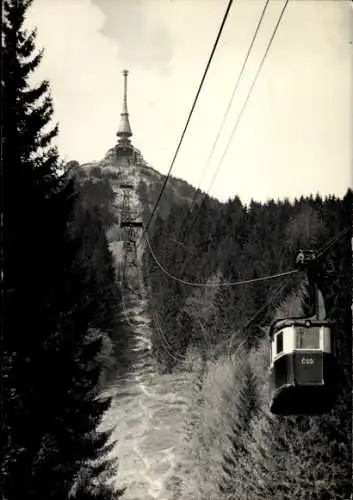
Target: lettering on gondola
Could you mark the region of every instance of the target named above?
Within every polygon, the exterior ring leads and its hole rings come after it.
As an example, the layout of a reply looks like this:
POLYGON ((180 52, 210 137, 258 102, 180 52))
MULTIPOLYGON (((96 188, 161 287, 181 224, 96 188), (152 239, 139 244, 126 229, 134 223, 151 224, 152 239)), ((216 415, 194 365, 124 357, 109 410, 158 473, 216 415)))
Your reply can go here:
MULTIPOLYGON (((318 272, 317 257, 313 250, 300 250, 296 259, 296 268, 300 271, 306 271, 309 288, 309 301, 311 308, 302 316, 277 318, 272 322, 269 333, 273 357, 270 366, 270 411, 277 415, 319 415, 329 412, 336 403, 337 387, 336 360, 334 350, 334 339, 330 319, 323 319, 320 306, 320 297, 325 306, 324 298, 320 286, 322 280, 318 280, 318 272)), ((320 258, 324 255, 321 250, 320 258)))
POLYGON ((309 357, 303 357, 301 360, 301 364, 307 365, 311 365, 315 363, 315 360, 313 358, 309 357))

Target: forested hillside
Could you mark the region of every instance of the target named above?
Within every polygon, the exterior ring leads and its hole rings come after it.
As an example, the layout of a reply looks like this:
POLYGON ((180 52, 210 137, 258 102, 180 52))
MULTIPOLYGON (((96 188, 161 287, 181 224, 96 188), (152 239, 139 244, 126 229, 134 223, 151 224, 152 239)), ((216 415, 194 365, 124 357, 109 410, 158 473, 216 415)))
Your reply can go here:
POLYGON ((111 499, 120 497, 122 492, 107 484, 106 479, 117 472, 116 460, 107 459, 109 432, 98 432, 98 426, 110 403, 109 399, 99 398, 104 370, 111 358, 113 331, 116 338, 119 334, 119 317, 116 311, 119 303, 119 291, 116 286, 112 260, 106 238, 107 212, 92 199, 88 186, 79 187, 71 170, 62 175, 59 153, 52 143, 59 129, 52 122, 53 106, 47 80, 31 87, 31 76, 41 62, 42 54, 35 46, 36 32, 23 29, 24 20, 31 1, 7 0, 3 2, 2 45, 2 212, 2 352, 1 360, 2 446, 1 491, 3 500, 36 499, 111 499))
POLYGON ((154 332, 153 347, 162 372, 191 368, 195 377, 195 393, 190 399, 190 418, 187 424, 184 459, 172 487, 180 486, 175 498, 204 499, 208 498, 243 499, 348 499, 351 491, 351 441, 352 398, 351 375, 352 346, 351 305, 352 300, 351 271, 351 231, 327 252, 320 263, 327 314, 333 321, 340 372, 340 389, 339 402, 331 414, 321 417, 275 417, 268 412, 268 373, 269 357, 268 326, 274 317, 303 313, 307 300, 304 274, 299 274, 238 286, 193 287, 184 283, 209 283, 232 282, 280 273, 293 269, 293 259, 298 248, 313 248, 318 250, 343 229, 352 225, 352 192, 348 191, 343 200, 333 197, 303 197, 293 202, 271 200, 265 203, 252 202, 246 207, 237 196, 223 205, 208 201, 194 208, 184 227, 184 236, 180 237, 180 230, 185 217, 185 208, 174 204, 167 218, 157 216, 150 239, 154 258, 146 252, 145 264, 149 279, 152 314, 158 315, 160 328, 154 332), (175 278, 165 275, 155 260, 175 278))
MULTIPOLYGON (((352 192, 348 191, 344 198, 313 196, 294 200, 271 200, 266 203, 252 202, 246 207, 237 196, 223 204, 208 197, 188 211, 195 193, 189 186, 172 178, 149 234, 152 253, 146 248, 144 259, 145 282, 149 290, 149 310, 154 322, 153 351, 161 373, 190 371, 194 380, 185 426, 182 458, 168 485, 173 499, 203 500, 219 498, 230 499, 279 499, 348 500, 351 490, 352 437, 351 430, 352 408, 351 368, 352 354, 351 301, 351 230, 319 260, 327 316, 333 320, 340 374, 338 402, 332 413, 321 417, 275 417, 269 411, 268 375, 269 355, 268 328, 273 318, 305 312, 308 300, 305 276, 301 273, 237 286, 217 286, 217 283, 237 282, 292 270, 297 248, 322 248, 352 222, 352 192), (191 286, 187 283, 213 285, 205 287, 191 286)), ((114 225, 114 190, 119 180, 109 165, 94 166, 89 175, 79 171, 80 185, 87 203, 94 200, 105 220, 114 225)), ((162 176, 141 161, 138 190, 147 220, 164 180, 162 176)))
MULTIPOLYGON (((74 160, 64 166, 53 143, 59 127, 52 123, 53 104, 47 80, 33 86, 30 79, 41 61, 42 53, 36 46, 36 32, 24 30, 24 21, 32 0, 5 0, 3 4, 2 63, 2 232, 1 272, 3 308, 1 373, 2 377, 1 490, 3 500, 91 500, 136 499, 120 484, 120 451, 124 457, 125 473, 139 498, 166 500, 165 482, 169 491, 168 500, 344 500, 352 499, 352 273, 352 190, 348 190, 344 198, 314 196, 245 205, 236 194, 226 204, 205 196, 187 183, 170 176, 144 244, 143 262, 136 258, 135 268, 145 276, 138 293, 117 276, 126 235, 120 226, 122 185, 132 158, 121 158, 112 147, 103 160, 80 165, 74 160), (275 318, 307 312, 309 299, 304 273, 289 274, 298 248, 321 250, 347 227, 350 231, 328 248, 318 262, 327 316, 333 321, 338 367, 338 402, 330 414, 312 417, 277 417, 269 412, 269 326, 275 318), (113 433, 116 440, 125 443, 116 455, 113 433), (111 424, 100 430, 106 414, 111 424), (270 279, 235 284, 266 276, 270 279)), ((132 147, 137 185, 129 210, 141 210, 146 224, 166 178, 146 163, 140 151, 132 147)))
MULTIPOLYGON (((135 156, 135 163, 139 171, 139 182, 137 186, 137 193, 142 204, 144 221, 147 221, 156 199, 164 182, 165 177, 147 163, 139 149, 133 148, 135 156)), ((100 161, 79 165, 77 161, 72 161, 67 164, 67 167, 73 167, 79 179, 85 179, 89 178, 92 182, 97 182, 103 185, 109 184, 114 185, 118 188, 122 175, 118 168, 119 164, 116 157, 114 148, 110 148, 107 152, 104 158, 100 161)), ((195 193, 195 188, 183 180, 171 176, 165 188, 165 195, 161 201, 160 209, 160 214, 163 218, 167 217, 172 206, 176 205, 185 208, 190 205, 195 193)))

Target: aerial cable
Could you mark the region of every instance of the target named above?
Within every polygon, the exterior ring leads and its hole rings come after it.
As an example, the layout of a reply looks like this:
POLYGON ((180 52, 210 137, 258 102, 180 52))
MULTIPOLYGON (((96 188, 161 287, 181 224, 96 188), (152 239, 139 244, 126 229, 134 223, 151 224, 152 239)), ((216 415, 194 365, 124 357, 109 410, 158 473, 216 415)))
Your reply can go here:
POLYGON ((320 258, 323 254, 327 252, 330 248, 343 238, 352 228, 348 226, 344 229, 337 235, 329 240, 329 241, 316 255, 316 259, 320 258))
MULTIPOLYGON (((191 286, 201 287, 232 286, 266 280, 282 276, 287 276, 287 279, 282 282, 270 296, 270 298, 254 313, 249 320, 238 329, 238 331, 245 331, 253 321, 265 310, 270 306, 275 298, 282 292, 289 282, 293 274, 299 271, 297 270, 289 271, 284 273, 280 273, 276 275, 262 277, 249 280, 230 283, 209 283, 197 284, 178 279, 165 270, 161 264, 158 261, 150 245, 150 244, 146 234, 145 236, 148 246, 154 260, 162 271, 169 277, 183 284, 191 286)), ((181 355, 174 350, 165 337, 159 321, 156 316, 157 310, 154 310, 154 322, 158 333, 164 344, 169 355, 170 355, 177 361, 183 359, 181 355)), ((347 234, 351 228, 347 227, 334 237, 326 244, 320 250, 317 255, 321 257, 335 244, 347 234)), ((233 344, 233 342, 237 335, 233 334, 230 339, 226 340, 223 345, 228 344, 228 355, 230 355, 233 344)), ((248 341, 245 337, 238 345, 237 350, 248 341)))
MULTIPOLYGON (((147 232, 162 196, 167 183, 169 178, 182 143, 190 121, 193 113, 210 66, 217 47, 233 2, 233 0, 229 0, 228 5, 226 10, 209 58, 203 75, 197 92, 186 123, 177 147, 172 161, 157 199, 153 209, 146 225, 145 231, 147 232)), ((139 243, 140 244, 142 236, 139 243)))
MULTIPOLYGON (((288 277, 275 291, 265 303, 243 326, 239 328, 239 331, 244 330, 264 311, 282 291, 290 280, 291 277, 288 277)), ((346 235, 351 229, 349 226, 343 230, 335 237, 331 238, 328 243, 323 246, 316 256, 316 259, 323 256, 329 249, 346 235)), ((229 347, 229 352, 230 352, 235 335, 233 335, 230 340, 229 347)), ((246 338, 236 347, 238 348, 246 342, 246 338)))
POLYGON ((152 257, 154 261, 162 272, 165 275, 169 278, 182 284, 186 286, 197 287, 205 287, 209 288, 220 287, 231 287, 253 283, 281 277, 297 273, 300 272, 296 269, 291 270, 272 275, 233 282, 202 283, 190 282, 179 278, 173 275, 166 270, 158 260, 151 246, 148 238, 145 232, 145 239, 150 252, 152 257))
POLYGON ((208 188, 207 193, 209 192, 212 186, 227 153, 236 131, 238 127, 251 95, 255 86, 259 76, 272 44, 281 22, 286 9, 289 2, 289 0, 286 0, 283 7, 271 37, 270 39, 263 57, 260 63, 258 70, 252 83, 246 98, 239 114, 238 117, 220 161, 214 174, 210 184, 208 188))
MULTIPOLYGON (((237 90, 245 69, 246 65, 255 42, 264 17, 267 8, 270 0, 266 0, 264 7, 261 14, 255 31, 250 45, 235 85, 225 113, 222 120, 221 125, 219 129, 214 142, 210 153, 208 157, 199 180, 198 187, 200 187, 203 178, 205 173, 208 168, 211 158, 212 157, 225 124, 227 118, 237 90)), ((195 204, 198 193, 198 189, 195 190, 189 210, 180 228, 178 240, 179 239, 195 204)))
POLYGON ((212 178, 208 188, 204 195, 197 213, 189 229, 189 234, 190 234, 199 215, 200 211, 204 204, 207 196, 210 190, 211 189, 229 148, 244 112, 248 102, 256 83, 273 41, 283 17, 285 11, 290 0, 286 0, 283 7, 271 37, 268 44, 265 52, 246 98, 239 114, 236 122, 222 156, 220 161, 212 178))
MULTIPOLYGON (((237 331, 240 332, 246 330, 255 319, 265 310, 266 310, 284 289, 287 285, 291 278, 289 275, 288 278, 282 282, 270 296, 270 298, 255 312, 253 316, 242 325, 237 331)), ((224 343, 229 343, 228 351, 229 355, 233 346, 233 342, 237 335, 238 334, 233 334, 230 339, 224 343)), ((237 349, 239 348, 247 342, 246 338, 241 341, 237 347, 237 349)))
POLYGON ((183 361, 184 357, 177 352, 169 343, 162 329, 162 327, 159 319, 159 315, 157 309, 152 306, 152 315, 155 327, 158 334, 164 345, 165 349, 172 358, 176 361, 183 361))
MULTIPOLYGON (((172 358, 176 361, 181 361, 184 359, 169 343, 163 331, 161 326, 157 309, 151 303, 152 309, 152 319, 155 326, 155 330, 162 341, 165 349, 172 358)), ((124 298, 124 294, 122 294, 121 301, 124 314, 124 318, 127 323, 130 327, 135 328, 136 325, 133 324, 130 319, 129 316, 124 298)), ((132 292, 137 295, 134 291, 132 292)))
MULTIPOLYGON (((209 288, 218 287, 231 287, 253 283, 286 276, 292 275, 299 272, 299 269, 295 269, 271 275, 232 282, 203 283, 190 282, 177 277, 173 275, 160 263, 153 250, 147 235, 147 232, 144 235, 148 248, 153 259, 156 264, 162 272, 165 275, 169 278, 186 286, 197 287, 205 287, 209 288)), ((333 238, 318 251, 316 258, 321 257, 348 232, 352 228, 348 227, 343 230, 337 236, 333 238)))

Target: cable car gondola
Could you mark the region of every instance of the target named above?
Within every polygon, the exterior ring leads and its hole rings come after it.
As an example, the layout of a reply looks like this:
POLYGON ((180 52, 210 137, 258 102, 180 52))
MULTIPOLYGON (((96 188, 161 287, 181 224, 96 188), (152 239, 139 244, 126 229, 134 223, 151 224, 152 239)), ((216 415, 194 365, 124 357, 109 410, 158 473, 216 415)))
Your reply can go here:
POLYGON ((305 317, 297 317, 278 319, 271 326, 269 334, 271 341, 270 384, 270 410, 273 414, 286 416, 291 415, 318 415, 329 412, 334 407, 337 391, 337 364, 335 354, 334 341, 331 322, 326 319, 320 319, 318 296, 319 290, 317 279, 316 257, 313 251, 304 251, 300 250, 296 260, 297 268, 307 271, 312 307, 311 314, 305 317))

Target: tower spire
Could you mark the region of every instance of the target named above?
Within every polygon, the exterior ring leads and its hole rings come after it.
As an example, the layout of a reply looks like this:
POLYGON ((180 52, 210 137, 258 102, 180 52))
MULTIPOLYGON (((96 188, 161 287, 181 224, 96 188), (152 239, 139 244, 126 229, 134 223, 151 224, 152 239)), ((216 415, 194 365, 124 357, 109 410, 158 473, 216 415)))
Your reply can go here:
POLYGON ((124 88, 123 103, 121 116, 119 128, 117 134, 116 134, 119 138, 118 143, 122 145, 130 144, 130 137, 133 135, 131 129, 129 121, 129 114, 127 108, 127 82, 128 70, 123 70, 124 82, 124 88))

